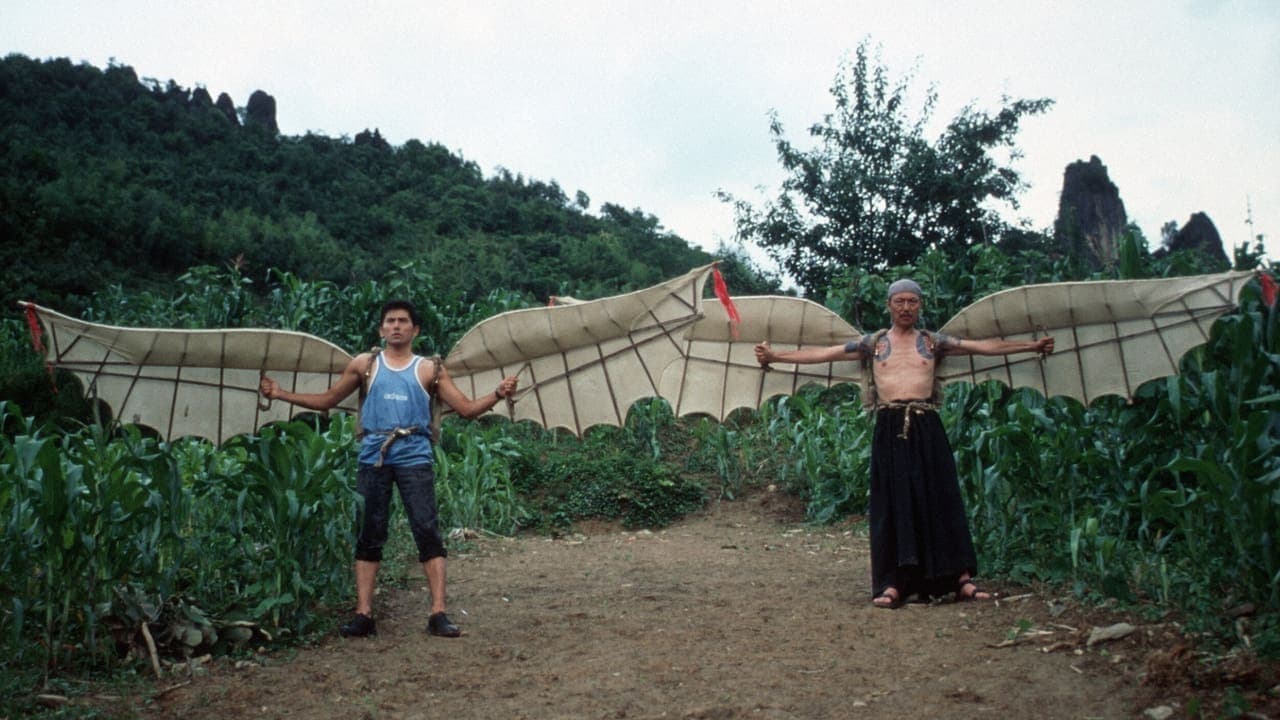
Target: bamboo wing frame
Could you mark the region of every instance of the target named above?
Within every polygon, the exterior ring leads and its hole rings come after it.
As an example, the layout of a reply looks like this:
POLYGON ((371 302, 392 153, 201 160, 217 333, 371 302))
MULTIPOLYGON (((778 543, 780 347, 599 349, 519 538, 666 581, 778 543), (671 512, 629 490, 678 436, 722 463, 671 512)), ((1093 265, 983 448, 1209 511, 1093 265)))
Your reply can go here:
POLYGON ((772 396, 793 394, 806 385, 815 384, 827 387, 843 382, 860 382, 860 369, 857 361, 811 364, 776 364, 767 369, 761 367, 755 359, 754 346, 765 339, 778 351, 816 345, 823 346, 841 344, 860 336, 860 332, 829 309, 811 301, 787 296, 750 296, 733 299, 742 319, 736 337, 724 307, 716 303, 707 305, 704 318, 691 326, 684 338, 684 353, 664 369, 660 386, 661 396, 668 400, 677 416, 705 414, 721 422, 736 409, 757 408, 772 396))
MULTIPOLYGON (((43 328, 46 362, 73 373, 84 386, 86 396, 106 402, 118 420, 150 427, 169 439, 195 435, 220 444, 236 434, 252 433, 263 424, 290 419, 305 409, 281 402, 271 403, 268 409, 259 408, 259 373, 268 372, 287 390, 304 393, 324 392, 337 380, 352 357, 334 344, 304 333, 261 329, 193 330, 117 327, 79 320, 24 301, 21 306, 33 308, 43 328)), ((337 410, 356 412, 355 394, 341 402, 337 410)))
MULTIPOLYGON (((829 309, 807 300, 782 295, 736 298, 742 322, 735 330, 720 303, 703 304, 703 290, 714 265, 706 265, 650 288, 618 296, 503 313, 476 324, 454 347, 444 362, 454 383, 471 398, 487 394, 508 374, 521 377, 515 403, 499 403, 490 413, 582 434, 593 425, 622 425, 633 402, 655 396, 667 400, 678 417, 700 413, 720 421, 739 408, 758 408, 772 396, 793 394, 803 386, 861 382, 857 361, 799 365, 779 363, 766 370, 755 362, 754 345, 767 339, 776 350, 843 344, 862 334, 829 309)), ((1026 340, 1053 334, 1056 348, 1052 356, 944 356, 938 375, 944 383, 997 380, 1014 387, 1031 387, 1046 396, 1070 396, 1086 404, 1107 394, 1131 398, 1142 382, 1176 373, 1183 354, 1208 340, 1213 321, 1236 307, 1238 295, 1254 273, 1234 272, 1171 279, 1058 283, 1026 286, 995 293, 968 306, 940 330, 960 338, 1026 340)), ((34 311, 44 330, 46 362, 76 374, 89 395, 108 403, 119 420, 150 426, 168 438, 199 436, 218 442, 306 411, 284 402, 259 407, 259 373, 268 372, 291 392, 322 393, 338 380, 352 357, 333 344, 305 333, 262 329, 184 330, 116 327, 81 321, 29 303, 20 304, 34 311)), ((336 409, 355 413, 357 400, 353 392, 336 409)))
POLYGON ((1050 335, 1055 339, 1055 352, 1042 358, 1034 355, 944 357, 938 373, 943 383, 996 380, 1013 387, 1029 387, 1048 397, 1063 396, 1074 398, 1086 405, 1107 394, 1131 399, 1143 382, 1177 373, 1182 356, 1208 340, 1213 321, 1236 307, 1238 295, 1255 273, 1245 271, 1163 279, 1072 282, 1022 286, 995 293, 969 305, 941 328, 942 333, 964 338, 1000 338, 1008 340, 1028 340, 1050 335))
POLYGON ((548 307, 508 311, 481 322, 463 336, 444 360, 450 375, 463 392, 473 397, 490 392, 505 376, 516 375, 521 379, 515 403, 499 404, 493 411, 514 421, 529 420, 548 428, 564 428, 578 436, 594 425, 623 425, 630 406, 637 400, 660 396, 659 381, 665 368, 683 355, 685 333, 703 317, 703 289, 714 265, 706 265, 650 288, 618 296, 548 307))

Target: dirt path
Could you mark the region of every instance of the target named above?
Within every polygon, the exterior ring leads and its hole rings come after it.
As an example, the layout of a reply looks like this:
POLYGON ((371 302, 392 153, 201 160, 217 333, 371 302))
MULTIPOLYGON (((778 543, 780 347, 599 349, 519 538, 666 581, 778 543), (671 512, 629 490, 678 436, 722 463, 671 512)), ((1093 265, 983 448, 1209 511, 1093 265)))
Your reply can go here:
POLYGON ((867 541, 847 529, 805 527, 791 501, 768 494, 724 504, 661 532, 606 530, 559 540, 536 537, 478 540, 450 560, 451 613, 468 635, 451 641, 425 635, 426 583, 415 575, 407 589, 385 591, 378 599, 379 636, 368 640, 329 639, 294 656, 239 670, 223 665, 155 701, 143 717, 220 718, 742 718, 957 717, 1123 718, 1138 715, 1135 675, 1142 669, 1143 643, 1160 629, 1144 628, 1124 640, 1084 650, 1084 628, 1071 632, 1069 613, 1051 618, 1047 598, 1030 595, 1000 602, 911 605, 894 612, 870 606, 867 541), (1020 626, 1025 630, 1017 643, 996 648, 1020 626))

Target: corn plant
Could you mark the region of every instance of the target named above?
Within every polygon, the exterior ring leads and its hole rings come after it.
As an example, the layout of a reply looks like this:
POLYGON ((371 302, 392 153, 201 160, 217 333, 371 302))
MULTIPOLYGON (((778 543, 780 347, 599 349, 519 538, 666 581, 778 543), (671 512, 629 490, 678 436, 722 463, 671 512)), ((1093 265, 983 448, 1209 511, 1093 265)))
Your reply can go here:
POLYGON ((871 420, 862 410, 856 390, 844 386, 823 392, 813 387, 792 396, 783 397, 766 404, 759 414, 757 422, 743 430, 751 438, 743 443, 765 448, 773 457, 769 460, 750 464, 772 474, 777 483, 804 498, 808 502, 807 516, 815 522, 829 522, 851 513, 865 513, 868 500, 871 420))
POLYGON ((1187 373, 1174 384, 1159 425, 1151 429, 1160 434, 1176 434, 1185 440, 1153 477, 1166 492, 1167 502, 1146 509, 1177 532, 1197 561, 1209 561, 1213 580, 1280 610, 1280 554, 1275 547, 1280 531, 1280 378, 1280 323, 1275 309, 1254 301, 1241 313, 1224 319, 1215 326, 1214 339, 1204 355, 1190 359, 1199 372, 1187 373), (1212 548, 1213 557, 1207 557, 1206 548, 1212 548))
POLYGON ((1253 288, 1246 290, 1241 311, 1216 323, 1209 345, 1187 356, 1181 375, 1143 385, 1132 404, 1106 398, 1086 408, 1062 399, 1045 400, 1025 391, 1014 393, 994 384, 950 391, 946 412, 980 556, 997 569, 1017 576, 1072 581, 1079 591, 1123 598, 1144 596, 1177 603, 1207 623, 1222 600, 1249 601, 1280 611, 1280 560, 1275 545, 1280 523, 1280 362, 1276 311, 1261 304, 1253 288))
POLYGON ((324 434, 299 421, 263 428, 257 437, 236 437, 227 446, 233 452, 239 452, 243 462, 237 473, 211 476, 208 487, 209 499, 218 501, 203 518, 214 542, 232 553, 218 585, 238 598, 250 619, 303 632, 308 625, 313 605, 338 599, 350 589, 349 569, 358 496, 353 490, 355 473, 354 424, 349 416, 338 416, 324 434), (234 546, 227 545, 226 538, 234 539, 234 546))
POLYGON ((720 494, 722 498, 733 499, 743 493, 747 486, 746 470, 749 465, 747 458, 750 446, 744 442, 744 433, 732 425, 713 422, 706 418, 701 418, 689 429, 694 438, 695 450, 686 460, 684 470, 693 472, 708 469, 720 479, 720 494))
POLYGON ((511 462, 519 453, 519 446, 515 440, 505 435, 503 426, 485 427, 477 423, 444 423, 444 438, 435 451, 436 493, 442 527, 484 529, 509 534, 518 528, 525 515, 512 481, 511 462))
POLYGON ((622 433, 627 442, 641 452, 648 454, 655 461, 661 459, 663 455, 662 441, 667 431, 675 426, 675 417, 668 402, 660 398, 649 398, 634 403, 627 414, 622 433))
POLYGON ((27 652, 38 652, 48 668, 84 657, 95 663, 106 649, 98 635, 103 615, 110 613, 117 584, 144 577, 160 590, 171 589, 184 560, 182 533, 190 506, 174 461, 153 441, 128 428, 114 441, 102 428, 91 428, 66 440, 61 448, 55 438, 25 431, 6 441, 0 454, 5 490, 0 499, 6 518, 3 567, 12 614, 6 617, 12 656, 22 659, 27 652), (31 629, 39 639, 38 650, 23 641, 31 629))

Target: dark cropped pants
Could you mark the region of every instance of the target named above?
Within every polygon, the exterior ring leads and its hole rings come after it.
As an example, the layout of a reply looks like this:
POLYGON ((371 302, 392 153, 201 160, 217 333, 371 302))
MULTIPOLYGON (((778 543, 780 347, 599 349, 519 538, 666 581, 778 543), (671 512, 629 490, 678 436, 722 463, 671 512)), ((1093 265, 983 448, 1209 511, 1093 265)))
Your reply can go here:
POLYGON ((425 562, 433 558, 447 556, 439 527, 434 489, 434 472, 431 464, 405 467, 361 465, 357 474, 357 491, 365 500, 355 554, 357 560, 380 562, 388 534, 390 502, 393 484, 398 488, 419 553, 419 561, 425 562))

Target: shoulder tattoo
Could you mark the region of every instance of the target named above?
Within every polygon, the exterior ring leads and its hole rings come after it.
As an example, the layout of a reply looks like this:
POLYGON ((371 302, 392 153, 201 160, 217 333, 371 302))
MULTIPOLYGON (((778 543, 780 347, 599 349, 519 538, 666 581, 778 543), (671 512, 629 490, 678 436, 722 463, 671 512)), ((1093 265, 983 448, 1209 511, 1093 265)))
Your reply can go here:
POLYGON ((883 333, 875 343, 874 352, 874 356, 876 360, 882 361, 886 360, 890 356, 892 351, 890 339, 887 333, 883 333))
POLYGON ((962 338, 940 333, 933 334, 936 351, 940 354, 945 354, 947 351, 959 348, 962 343, 962 338))
POLYGON ((934 359, 934 342, 927 332, 921 331, 916 335, 916 348, 919 355, 924 358, 930 360, 934 359))
POLYGON ((918 354, 927 359, 933 359, 937 356, 945 355, 947 351, 959 348, 961 344, 961 338, 940 333, 933 333, 922 330, 917 337, 916 344, 918 354))

